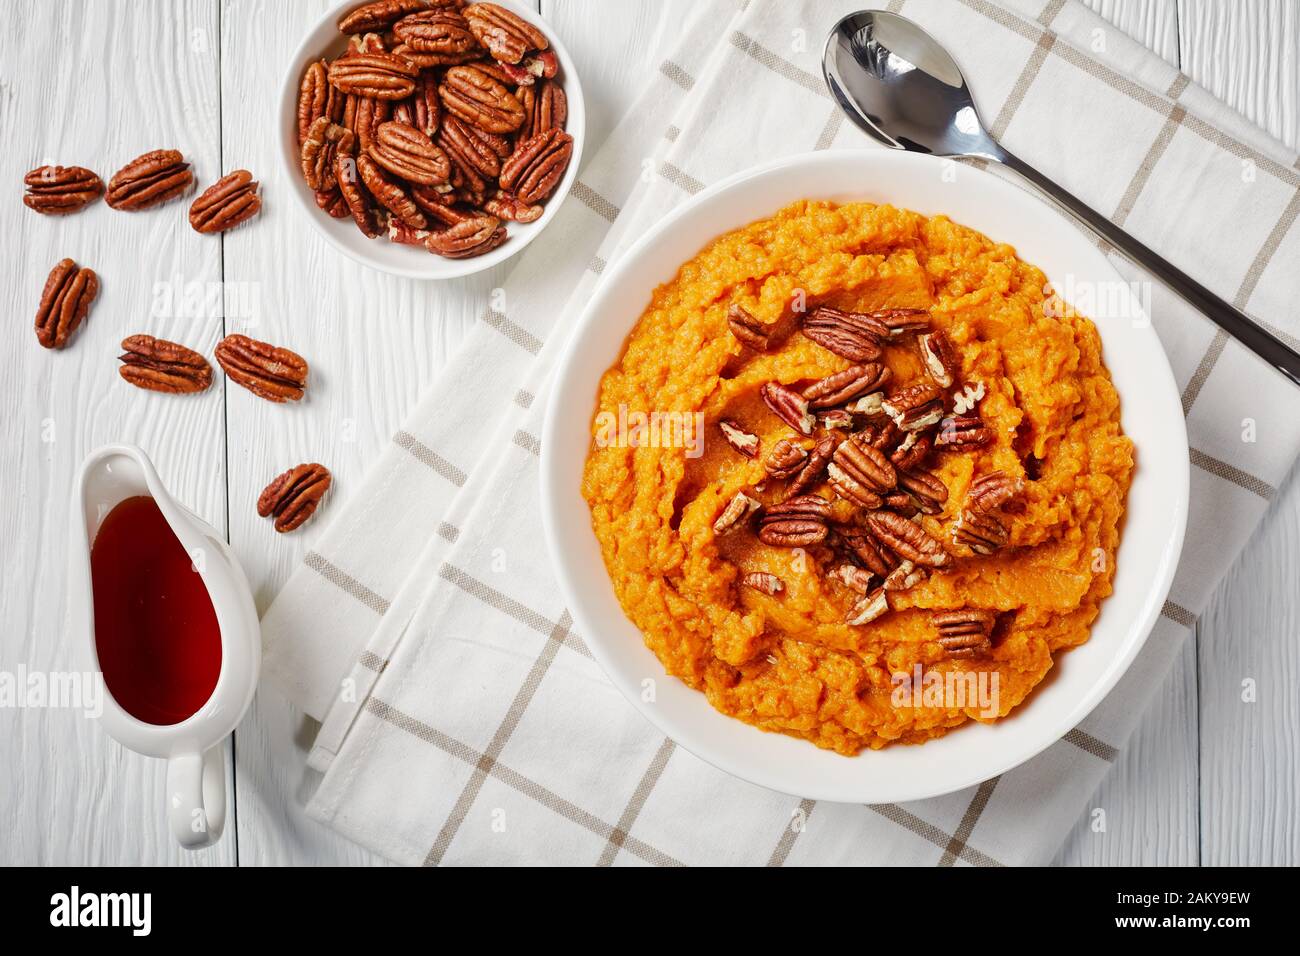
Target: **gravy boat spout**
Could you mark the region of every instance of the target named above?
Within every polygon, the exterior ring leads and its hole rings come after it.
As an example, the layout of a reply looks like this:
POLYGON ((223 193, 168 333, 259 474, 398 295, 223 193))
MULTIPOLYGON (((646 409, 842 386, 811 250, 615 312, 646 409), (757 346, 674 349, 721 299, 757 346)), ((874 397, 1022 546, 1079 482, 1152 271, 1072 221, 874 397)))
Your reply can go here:
POLYGON ((261 666, 260 628, 251 589, 231 550, 214 529, 178 502, 165 488, 148 456, 135 445, 121 444, 95 449, 83 462, 74 493, 69 576, 69 600, 72 628, 83 658, 104 678, 102 725, 112 738, 140 754, 167 760, 166 813, 173 835, 187 849, 207 846, 219 838, 225 823, 226 799, 222 741, 235 729, 252 700, 261 666), (203 629, 175 613, 181 598, 199 603, 203 629), (179 711, 172 704, 184 689, 194 704, 179 711), (102 532, 105 552, 111 545, 122 550, 91 555, 102 532), (145 555, 138 568, 123 567, 129 554, 145 555), (171 560, 165 568, 159 564, 159 554, 171 560), (172 630, 158 624, 179 621, 172 630), (194 651, 202 639, 204 654, 194 651))

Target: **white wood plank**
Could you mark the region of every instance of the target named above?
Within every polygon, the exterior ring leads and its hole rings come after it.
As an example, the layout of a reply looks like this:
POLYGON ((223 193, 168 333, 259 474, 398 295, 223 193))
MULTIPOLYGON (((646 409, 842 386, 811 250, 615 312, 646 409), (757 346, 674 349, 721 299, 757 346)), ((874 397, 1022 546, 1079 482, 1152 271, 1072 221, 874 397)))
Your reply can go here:
POLYGON ((1130 37, 1152 50, 1169 63, 1177 67, 1179 63, 1178 33, 1179 29, 1177 4, 1168 0, 1083 0, 1084 4, 1130 37))
MULTIPOLYGON (((46 162, 87 165, 107 179, 120 165, 151 148, 182 149, 203 181, 217 172, 217 27, 215 3, 205 0, 170 3, 60 3, 20 0, 5 9, 10 28, 0 33, 0 135, 7 147, 0 156, 0 180, 9 185, 10 200, 0 205, 0 259, 5 262, 0 347, 8 358, 0 397, 1 477, 6 507, 0 511, 0 555, 4 583, 0 606, 0 669, 85 670, 84 635, 67 633, 65 615, 66 551, 73 479, 80 460, 93 447, 113 441, 136 441, 152 456, 163 479, 181 500, 219 529, 225 526, 221 388, 196 396, 166 396, 135 390, 116 375, 120 339, 131 333, 149 332, 184 343, 210 355, 221 324, 216 316, 151 315, 155 284, 177 276, 199 283, 218 279, 219 242, 189 229, 185 200, 140 213, 113 212, 103 202, 70 218, 45 218, 27 210, 14 195, 25 171, 46 162), (66 255, 98 271, 103 287, 87 321, 64 352, 46 352, 35 341, 30 322, 49 267, 66 255)), ((123 750, 94 723, 70 711, 2 709, 0 713, 0 763, 5 769, 0 795, 0 863, 211 864, 235 861, 233 825, 216 847, 193 854, 178 849, 166 828, 163 812, 164 764, 123 750)))

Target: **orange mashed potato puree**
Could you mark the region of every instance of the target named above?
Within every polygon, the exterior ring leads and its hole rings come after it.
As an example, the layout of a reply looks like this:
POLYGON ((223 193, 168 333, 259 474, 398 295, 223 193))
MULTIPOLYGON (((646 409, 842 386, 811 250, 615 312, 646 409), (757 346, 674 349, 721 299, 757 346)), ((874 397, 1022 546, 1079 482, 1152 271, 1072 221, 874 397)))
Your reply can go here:
MULTIPOLYGON (((1097 328, 1053 296, 1042 271, 1018 259, 1013 248, 953 222, 887 206, 803 201, 716 239, 654 293, 617 363, 603 375, 582 488, 618 599, 668 673, 701 691, 721 713, 849 755, 895 742, 923 742, 969 720, 997 720, 1021 703, 1052 667, 1054 653, 1084 643, 1110 586, 1133 460, 1133 444, 1121 433, 1118 397, 1102 360, 1097 328), (750 529, 718 537, 712 525, 735 494, 744 489, 768 506, 782 499, 784 483, 768 478, 762 461, 777 441, 797 436, 760 400, 759 387, 772 380, 799 388, 853 364, 794 331, 769 353, 752 352, 729 334, 727 312, 734 302, 775 328, 803 305, 863 311, 923 307, 960 353, 960 383, 982 382, 987 392, 976 412, 995 433, 994 441, 973 451, 936 449, 928 467, 950 490, 943 512, 919 520, 954 556, 913 589, 894 593, 891 612, 862 627, 844 623, 857 595, 827 573, 840 561, 826 545, 795 549, 768 546, 750 529), (998 470, 1025 483, 1017 505, 1006 510, 1011 546, 986 557, 954 546, 951 531, 972 478, 998 470), (703 413, 702 455, 676 447, 623 447, 600 438, 600 412, 616 417, 631 412, 703 413), (896 705, 894 674, 914 674, 917 664, 926 672, 979 671, 997 675, 996 707, 916 700, 896 705), (929 619, 933 609, 985 608, 998 613, 988 656, 948 660, 929 619), (747 459, 722 439, 718 420, 730 418, 761 438, 758 456, 747 459), (750 571, 769 571, 784 580, 784 591, 770 596, 739 582, 750 571)), ((911 337, 883 350, 894 388, 926 376, 911 337)))

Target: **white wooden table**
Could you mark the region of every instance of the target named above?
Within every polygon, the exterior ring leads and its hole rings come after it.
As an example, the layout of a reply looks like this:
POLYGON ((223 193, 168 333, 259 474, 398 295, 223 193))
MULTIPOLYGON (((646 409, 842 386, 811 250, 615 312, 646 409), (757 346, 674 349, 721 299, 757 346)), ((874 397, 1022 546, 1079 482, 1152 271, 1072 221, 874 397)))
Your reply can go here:
MULTIPOLYGON (((275 160, 274 104, 282 72, 304 29, 330 4, 324 0, 10 0, 0 50, 0 177, 11 196, 0 208, 0 259, 3 263, 0 500, 0 671, 68 670, 77 646, 65 625, 65 550, 73 472, 86 450, 123 439, 143 445, 177 496, 228 535, 265 608, 319 528, 279 537, 253 510, 259 489, 284 467, 309 459, 330 464, 341 496, 354 487, 425 385, 437 376, 510 264, 467 280, 436 285, 389 278, 353 265, 316 238, 290 206, 275 160), (179 147, 206 185, 225 170, 249 167, 262 181, 266 205, 259 222, 222 237, 197 236, 187 225, 183 203, 133 216, 98 206, 60 222, 31 214, 16 199, 23 172, 45 162, 88 165, 106 176, 140 151, 179 147), (223 382, 201 396, 180 398, 136 392, 116 377, 117 341, 144 330, 208 353, 225 332, 242 331, 301 352, 314 368, 310 399, 296 407, 275 407, 223 382), (37 347, 30 322, 45 274, 64 255, 99 271, 103 291, 71 348, 56 354, 37 347), (167 303, 168 289, 193 292, 223 281, 227 292, 192 310, 167 303)), ((1085 815, 1059 855, 1061 864, 1299 863, 1300 695, 1241 703, 1242 680, 1276 672, 1300 680, 1300 484, 1293 475, 1202 621, 1166 688, 1092 804, 1105 810, 1106 831, 1095 833, 1085 815)), ((123 750, 77 713, 44 709, 0 709, 0 863, 236 864, 382 863, 302 814, 305 746, 315 729, 269 688, 260 693, 229 749, 235 814, 218 845, 195 854, 177 850, 164 826, 162 764, 123 750)), ((1105 17, 1292 147, 1300 138, 1300 3, 1285 0, 1086 0, 1105 17)), ((540 11, 577 60, 587 97, 591 144, 601 141, 677 29, 686 0, 540 0, 540 11)))

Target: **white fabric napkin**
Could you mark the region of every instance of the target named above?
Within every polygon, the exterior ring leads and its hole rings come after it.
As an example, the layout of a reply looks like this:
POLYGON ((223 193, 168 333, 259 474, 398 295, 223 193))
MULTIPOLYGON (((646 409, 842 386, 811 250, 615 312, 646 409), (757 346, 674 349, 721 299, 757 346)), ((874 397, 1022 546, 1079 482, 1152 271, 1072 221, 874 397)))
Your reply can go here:
MULTIPOLYGON (((324 722, 310 762, 325 773, 308 811, 359 843, 404 863, 818 863, 1017 864, 1048 862, 1130 734, 1220 577, 1227 570, 1300 450, 1300 393, 1157 284, 1150 310, 1181 387, 1192 449, 1192 505, 1185 552, 1168 604, 1142 654, 1113 693, 1076 729, 1033 761, 970 790, 903 806, 818 805, 761 789, 714 769, 667 741, 627 705, 590 658, 550 573, 538 512, 538 441, 550 370, 603 267, 665 212, 705 186, 745 167, 789 153, 867 145, 824 92, 818 57, 827 29, 862 0, 713 2, 699 5, 634 109, 587 164, 545 239, 526 251, 462 351, 428 392, 349 502, 333 506, 329 528, 264 616, 265 672, 295 703, 324 722)), ((1300 287, 1300 177, 1295 156, 1078 4, 1064 0, 895 0, 888 6, 916 20, 955 53, 994 132, 1017 153, 1294 343, 1300 287)), ((1126 279, 1145 277, 1116 257, 1126 279)))

